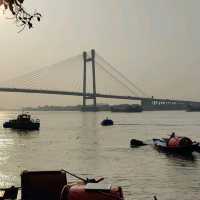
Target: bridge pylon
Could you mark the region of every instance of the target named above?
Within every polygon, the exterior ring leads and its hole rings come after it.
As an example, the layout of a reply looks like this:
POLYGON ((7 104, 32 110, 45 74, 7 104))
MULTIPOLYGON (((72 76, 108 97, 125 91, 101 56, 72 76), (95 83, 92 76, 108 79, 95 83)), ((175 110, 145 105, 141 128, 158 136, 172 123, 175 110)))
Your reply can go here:
POLYGON ((85 107, 86 109, 87 104, 86 103, 87 99, 93 99, 93 109, 96 109, 97 102, 96 99, 96 80, 95 63, 95 50, 93 49, 91 50, 91 54, 89 57, 87 52, 83 52, 83 103, 82 107, 83 105, 83 111, 85 107), (93 90, 92 95, 88 95, 87 90, 87 65, 90 61, 92 65, 92 78, 93 90))

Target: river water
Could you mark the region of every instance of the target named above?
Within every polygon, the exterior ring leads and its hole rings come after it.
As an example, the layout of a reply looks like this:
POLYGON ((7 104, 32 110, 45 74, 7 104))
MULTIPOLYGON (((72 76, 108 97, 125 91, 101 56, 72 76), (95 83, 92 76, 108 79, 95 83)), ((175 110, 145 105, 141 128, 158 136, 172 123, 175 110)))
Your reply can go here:
POLYGON ((155 194, 159 200, 185 200, 200 199, 200 154, 194 153, 194 157, 182 157, 163 154, 158 152, 150 145, 134 149, 129 148, 130 139, 134 138, 146 141, 150 141, 153 138, 165 137, 174 131, 179 135, 191 137, 193 140, 200 141, 200 113, 179 111, 150 112, 134 113, 119 113, 101 112, 95 113, 85 112, 32 112, 33 117, 38 117, 41 121, 41 127, 40 131, 28 133, 24 132, 18 132, 2 128, 3 122, 11 118, 15 118, 17 113, 15 111, 11 112, 2 112, 0 114, 0 169, 1 187, 9 186, 13 184, 20 185, 20 173, 24 170, 49 170, 66 169, 83 177, 104 176, 106 183, 111 183, 122 186, 126 199, 144 200, 154 199, 152 198, 155 194), (116 124, 122 124, 109 127, 101 127, 100 122, 107 116, 112 118, 116 124))

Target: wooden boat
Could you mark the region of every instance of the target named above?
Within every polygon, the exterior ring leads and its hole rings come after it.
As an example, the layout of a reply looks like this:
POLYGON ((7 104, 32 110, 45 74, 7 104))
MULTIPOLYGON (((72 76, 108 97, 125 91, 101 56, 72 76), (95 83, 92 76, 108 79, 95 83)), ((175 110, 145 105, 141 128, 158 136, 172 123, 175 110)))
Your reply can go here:
POLYGON ((30 114, 26 113, 22 113, 17 116, 17 119, 13 119, 8 121, 3 124, 4 129, 5 128, 9 128, 21 130, 39 130, 40 126, 40 122, 39 119, 33 120, 35 119, 32 119, 30 114))
MULTIPOLYGON (((122 188, 117 186, 113 186, 109 184, 98 183, 103 180, 102 178, 96 179, 84 179, 64 170, 58 171, 23 171, 21 175, 21 199, 24 200, 84 200, 124 200, 122 188), (66 174, 72 175, 81 180, 75 182, 69 183, 67 180, 66 174)), ((16 189, 19 188, 11 186, 13 187, 4 190, 4 193, 0 200, 9 199, 16 199, 17 197, 16 189)))
POLYGON ((182 153, 184 154, 191 153, 197 149, 199 145, 199 143, 193 142, 190 138, 186 137, 175 136, 175 134, 174 134, 168 138, 157 139, 153 139, 153 143, 156 149, 157 148, 159 150, 174 153, 182 153))

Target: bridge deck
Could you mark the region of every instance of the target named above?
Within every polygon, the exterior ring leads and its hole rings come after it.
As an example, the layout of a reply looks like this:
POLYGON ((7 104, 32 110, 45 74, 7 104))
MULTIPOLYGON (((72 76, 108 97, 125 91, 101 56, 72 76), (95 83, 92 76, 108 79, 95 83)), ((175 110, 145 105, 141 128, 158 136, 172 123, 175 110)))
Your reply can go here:
MULTIPOLYGON (((196 104, 200 104, 200 102, 194 101, 185 100, 169 99, 152 98, 144 97, 125 96, 116 95, 112 95, 102 94, 97 93, 96 96, 96 97, 101 98, 118 99, 137 100, 149 102, 165 102, 183 104, 191 104, 189 103, 196 104)), ((64 91, 46 90, 31 89, 19 88, 0 88, 0 92, 4 92, 21 93, 30 93, 41 94, 60 95, 64 95, 79 96, 83 96, 83 94, 82 92, 64 91)), ((91 93, 87 93, 87 97, 93 97, 93 94, 91 93)))

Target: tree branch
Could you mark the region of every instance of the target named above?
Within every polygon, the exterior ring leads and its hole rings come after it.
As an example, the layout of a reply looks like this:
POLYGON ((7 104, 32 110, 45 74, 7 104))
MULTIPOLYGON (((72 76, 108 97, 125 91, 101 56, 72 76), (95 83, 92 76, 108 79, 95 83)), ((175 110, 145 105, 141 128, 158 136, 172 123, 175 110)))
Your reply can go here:
POLYGON ((4 5, 5 10, 9 9, 12 14, 15 17, 17 25, 23 28, 18 32, 21 32, 26 27, 30 28, 29 29, 33 28, 33 22, 35 19, 39 22, 40 21, 42 16, 39 12, 35 12, 32 14, 28 12, 24 9, 23 4, 24 0, 0 0, 0 6, 3 5, 4 5))

